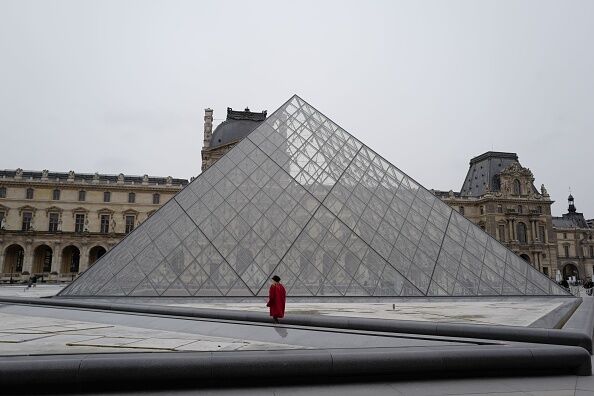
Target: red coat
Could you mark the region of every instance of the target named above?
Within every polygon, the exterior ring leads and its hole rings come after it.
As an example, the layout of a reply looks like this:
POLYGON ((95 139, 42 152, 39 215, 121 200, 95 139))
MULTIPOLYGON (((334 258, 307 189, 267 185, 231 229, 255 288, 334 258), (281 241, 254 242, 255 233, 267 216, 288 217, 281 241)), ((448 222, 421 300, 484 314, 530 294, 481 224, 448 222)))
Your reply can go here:
POLYGON ((270 316, 277 318, 282 318, 284 317, 286 297, 286 290, 282 284, 278 283, 270 286, 269 293, 269 299, 267 305, 270 310, 270 316))

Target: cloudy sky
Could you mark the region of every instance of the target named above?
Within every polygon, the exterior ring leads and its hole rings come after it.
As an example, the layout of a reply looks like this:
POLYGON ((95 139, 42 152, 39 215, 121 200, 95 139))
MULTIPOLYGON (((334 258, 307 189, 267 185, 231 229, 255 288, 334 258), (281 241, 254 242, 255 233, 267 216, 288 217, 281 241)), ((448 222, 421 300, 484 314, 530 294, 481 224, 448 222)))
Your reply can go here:
POLYGON ((594 144, 594 2, 561 0, 429 1, 50 1, 0 0, 0 168, 156 175, 188 178, 200 172, 204 107, 214 108, 216 124, 225 117, 226 107, 274 110, 295 92, 428 188, 460 190, 470 159, 488 150, 517 152, 522 164, 533 171, 537 187, 544 183, 555 202, 554 215, 564 211, 570 187, 579 210, 594 218, 593 148, 594 144))

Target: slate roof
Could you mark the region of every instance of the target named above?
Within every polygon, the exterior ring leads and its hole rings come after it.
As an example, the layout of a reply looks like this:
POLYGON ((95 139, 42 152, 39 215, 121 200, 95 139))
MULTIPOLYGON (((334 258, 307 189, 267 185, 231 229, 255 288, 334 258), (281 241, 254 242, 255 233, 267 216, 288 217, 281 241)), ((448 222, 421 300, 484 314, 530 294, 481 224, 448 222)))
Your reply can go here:
MULTIPOLYGON (((461 196, 472 196, 477 197, 485 194, 487 184, 493 192, 501 190, 495 181, 495 176, 499 174, 513 163, 518 161, 518 157, 516 153, 499 152, 489 151, 470 160, 470 167, 460 191, 461 196)), ((538 192, 533 184, 533 192, 538 192)))
POLYGON ((261 113, 251 112, 247 109, 244 111, 235 111, 231 108, 227 108, 227 119, 216 127, 212 135, 209 149, 217 148, 243 139, 266 119, 267 111, 259 112, 261 113))

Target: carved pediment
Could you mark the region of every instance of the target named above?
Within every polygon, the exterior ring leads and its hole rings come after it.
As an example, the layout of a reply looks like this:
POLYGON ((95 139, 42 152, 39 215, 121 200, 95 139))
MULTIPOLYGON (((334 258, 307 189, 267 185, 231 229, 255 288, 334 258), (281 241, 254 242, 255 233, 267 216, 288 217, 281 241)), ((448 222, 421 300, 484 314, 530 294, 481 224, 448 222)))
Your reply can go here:
POLYGON ((108 215, 112 216, 114 213, 114 211, 108 208, 103 208, 98 211, 98 217, 100 217, 102 215, 108 215))
POLYGON ((24 205, 26 206, 19 207, 19 215, 20 215, 24 212, 32 212, 34 215, 37 210, 38 209, 34 207, 29 205, 24 205))
POLYGON ((520 165, 519 162, 514 162, 506 168, 502 171, 501 170, 501 175, 519 178, 526 177, 532 179, 533 179, 533 175, 529 168, 525 168, 520 165))
POLYGON ((127 209, 127 210, 123 212, 122 217, 125 218, 127 216, 132 215, 138 217, 139 213, 139 212, 133 209, 127 209))
POLYGON ((51 206, 45 210, 46 214, 53 213, 51 212, 56 213, 56 212, 61 214, 63 211, 63 209, 56 206, 51 206))

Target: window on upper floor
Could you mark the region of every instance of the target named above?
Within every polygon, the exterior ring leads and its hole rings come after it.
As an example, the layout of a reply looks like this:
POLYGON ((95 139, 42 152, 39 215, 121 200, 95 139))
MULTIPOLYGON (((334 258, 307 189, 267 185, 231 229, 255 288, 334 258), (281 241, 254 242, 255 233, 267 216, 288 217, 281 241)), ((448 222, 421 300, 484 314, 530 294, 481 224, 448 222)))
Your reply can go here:
POLYGON ((501 242, 505 242, 506 240, 505 232, 506 228, 505 225, 501 224, 499 225, 498 226, 499 239, 501 242))
POLYGON ((137 216, 131 215, 126 215, 125 220, 125 232, 128 233, 132 231, 134 229, 135 225, 135 217, 137 216))
POLYGON ((109 229, 110 215, 105 214, 100 216, 100 232, 105 234, 109 233, 109 229))
POLYGON ((49 213, 49 224, 48 231, 51 232, 56 232, 58 231, 59 223, 59 213, 49 213))
POLYGON ((483 215, 485 211, 485 210, 484 206, 480 206, 480 214, 483 215))
POLYGON ((83 213, 78 213, 76 214, 75 215, 75 232, 77 233, 81 233, 84 231, 85 221, 85 214, 83 213))
POLYGON ((86 201, 86 191, 84 190, 80 190, 78 193, 78 201, 86 201))
POLYGON ((461 215, 465 215, 465 208, 462 206, 459 207, 459 212, 461 215))
POLYGON ((563 239, 567 239, 567 233, 563 233, 563 239))
POLYGON ((0 211, 0 229, 3 225, 4 227, 3 221, 5 217, 6 216, 4 211, 0 211))
POLYGON ((518 179, 514 179, 513 184, 513 194, 516 195, 521 195, 521 185, 519 180, 518 179))
POLYGON ((0 187, 0 198, 6 198, 6 188, 4 187, 0 187))
POLYGON ((518 205, 518 212, 519 214, 523 214, 523 207, 522 205, 518 205))
POLYGON ((26 191, 26 199, 33 199, 34 195, 34 189, 32 188, 27 188, 26 191))
POLYGON ((128 194, 128 203, 135 203, 135 193, 132 192, 128 194))
POLYGON ((156 193, 154 194, 153 195, 153 204, 160 204, 160 194, 156 193))
POLYGON ((569 257, 569 246, 567 245, 565 245, 563 246, 564 250, 564 257, 569 257))
POLYGON ((31 212, 23 212, 22 215, 22 231, 28 231, 30 230, 32 225, 32 221, 33 213, 31 212))
POLYGON ((503 213, 503 209, 502 205, 497 205, 497 212, 499 213, 503 213))
POLYGON ((519 243, 524 244, 528 243, 527 242, 527 229, 525 224, 521 222, 519 222, 516 227, 517 231, 517 236, 519 243))
POLYGON ((110 202, 111 200, 111 192, 107 191, 106 190, 103 194, 103 202, 110 202))
POLYGON ((52 193, 52 199, 55 200, 60 200, 60 195, 61 191, 58 189, 54 189, 52 193))
POLYGON ((544 226, 539 226, 538 229, 538 233, 540 242, 544 243, 545 241, 546 243, 545 228, 544 226))
POLYGON ((590 257, 594 258, 594 246, 591 246, 590 245, 589 250, 590 257))

